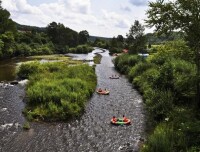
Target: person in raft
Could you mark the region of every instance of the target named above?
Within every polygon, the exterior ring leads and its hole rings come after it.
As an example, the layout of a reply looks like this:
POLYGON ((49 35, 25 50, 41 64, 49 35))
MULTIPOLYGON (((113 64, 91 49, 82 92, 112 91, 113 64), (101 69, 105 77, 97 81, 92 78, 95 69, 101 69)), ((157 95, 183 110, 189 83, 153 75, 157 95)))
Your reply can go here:
POLYGON ((102 89, 100 88, 97 90, 100 92, 102 92, 102 89))
POLYGON ((117 119, 114 115, 112 119, 114 122, 117 122, 117 119))
POLYGON ((123 114, 123 121, 126 122, 128 121, 128 117, 127 119, 123 114))

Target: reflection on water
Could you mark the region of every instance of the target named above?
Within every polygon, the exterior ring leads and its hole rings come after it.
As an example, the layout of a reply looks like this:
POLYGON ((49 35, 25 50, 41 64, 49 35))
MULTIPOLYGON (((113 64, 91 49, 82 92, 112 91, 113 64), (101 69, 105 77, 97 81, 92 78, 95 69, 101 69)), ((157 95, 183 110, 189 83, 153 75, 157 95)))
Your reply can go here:
POLYGON ((32 60, 34 59, 24 58, 12 58, 14 59, 10 59, 2 60, 0 62, 0 81, 11 81, 16 79, 16 67, 18 64, 18 63, 27 61, 32 60))
MULTIPOLYGON (((0 81, 11 81, 16 79, 16 67, 22 63, 28 61, 36 60, 33 58, 27 58, 23 57, 25 58, 16 58, 4 60, 0 61, 0 81)), ((103 50, 95 48, 95 50, 90 53, 86 54, 74 54, 70 53, 65 55, 72 57, 72 59, 77 60, 83 60, 88 61, 89 66, 94 64, 93 59, 96 53, 99 53, 103 51, 103 50)), ((58 60, 51 60, 43 59, 39 62, 43 63, 48 62, 54 62, 58 60)))

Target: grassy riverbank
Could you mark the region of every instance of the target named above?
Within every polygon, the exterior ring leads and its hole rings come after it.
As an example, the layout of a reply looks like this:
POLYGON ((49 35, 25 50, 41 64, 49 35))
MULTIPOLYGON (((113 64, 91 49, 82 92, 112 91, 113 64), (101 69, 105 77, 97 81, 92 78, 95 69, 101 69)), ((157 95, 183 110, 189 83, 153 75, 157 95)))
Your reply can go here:
POLYGON ((114 63, 116 68, 121 72, 127 75, 131 83, 142 93, 147 111, 149 112, 151 124, 154 129, 150 133, 148 138, 142 149, 143 152, 157 152, 182 151, 195 152, 200 150, 200 128, 199 130, 200 122, 200 116, 196 107, 197 103, 195 100, 196 89, 195 84, 197 80, 196 74, 197 70, 196 66, 193 61, 193 54, 191 54, 189 49, 183 41, 175 41, 173 42, 169 42, 159 47, 157 53, 149 56, 146 60, 136 55, 123 55, 116 58, 114 63))
POLYGON ((29 83, 26 91, 27 97, 26 108, 24 109, 24 113, 29 120, 34 120, 55 121, 66 120, 72 117, 76 117, 80 115, 84 110, 85 104, 90 97, 93 93, 96 86, 97 81, 94 68, 87 65, 82 65, 78 64, 73 66, 65 62, 58 62, 52 63, 52 62, 40 64, 39 62, 30 62, 32 63, 22 64, 20 67, 18 74, 18 76, 29 79, 29 83))

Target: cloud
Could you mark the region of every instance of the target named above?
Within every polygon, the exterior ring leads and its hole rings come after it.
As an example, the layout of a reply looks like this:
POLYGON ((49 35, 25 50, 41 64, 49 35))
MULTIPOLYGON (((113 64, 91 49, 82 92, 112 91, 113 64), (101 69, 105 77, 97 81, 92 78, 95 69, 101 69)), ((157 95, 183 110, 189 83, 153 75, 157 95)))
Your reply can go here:
POLYGON ((131 8, 130 7, 121 5, 120 8, 120 9, 124 11, 131 12, 131 8))
POLYGON ((133 4, 135 6, 146 6, 148 4, 148 0, 129 0, 131 4, 133 4))
POLYGON ((91 22, 95 20, 95 17, 90 14, 90 4, 91 6, 90 0, 83 0, 85 1, 79 0, 58 0, 54 2, 50 3, 41 3, 40 5, 34 6, 30 5, 27 1, 28 0, 7 0, 2 2, 2 6, 11 12, 11 16, 15 16, 15 20, 16 20, 20 22, 24 22, 21 24, 30 24, 35 22, 35 25, 40 24, 37 26, 42 26, 46 23, 46 25, 53 21, 59 22, 63 23, 63 22, 67 23, 68 22, 75 23, 73 24, 80 23, 80 25, 82 21, 89 22, 91 19, 91 22))
POLYGON ((117 20, 123 18, 121 15, 115 12, 110 12, 106 10, 102 10, 104 19, 111 20, 112 21, 117 20))
POLYGON ((2 1, 2 7, 8 9, 10 11, 16 11, 17 9, 15 2, 14 4, 12 0, 5 0, 7 1, 2 1))
POLYGON ((128 28, 130 25, 129 21, 125 19, 126 17, 115 12, 109 12, 105 10, 102 10, 102 11, 104 15, 104 19, 108 20, 106 21, 109 22, 116 27, 121 28, 128 28))
POLYGON ((81 13, 86 14, 88 14, 90 10, 91 3, 90 0, 67 0, 66 3, 68 7, 68 8, 72 9, 72 11, 81 13))
MULTIPOLYGON (((112 37, 119 34, 124 35, 128 31, 131 24, 135 19, 140 20, 144 19, 144 7, 130 6, 129 3, 120 3, 116 1, 115 7, 108 7, 110 3, 115 0, 108 1, 104 0, 103 2, 99 1, 89 0, 51 0, 50 2, 47 0, 34 2, 36 0, 2 0, 2 7, 7 9, 11 14, 11 18, 15 21, 20 24, 36 26, 42 27, 46 27, 50 23, 54 21, 58 23, 58 22, 63 24, 68 27, 78 32, 82 30, 87 30, 91 35, 102 36, 107 36, 112 37), (28 2, 31 2, 36 5, 32 5, 28 2)), ((126 0, 129 2, 138 2, 131 0, 126 0)), ((144 1, 140 0, 140 4, 144 1)))
POLYGON ((126 20, 119 20, 118 23, 114 24, 117 26, 115 27, 124 28, 129 28, 130 27, 130 23, 126 20))
POLYGON ((6 8, 10 11, 16 12, 20 12, 22 14, 40 14, 41 12, 36 6, 32 6, 28 4, 26 0, 5 0, 7 1, 2 1, 2 6, 6 8))

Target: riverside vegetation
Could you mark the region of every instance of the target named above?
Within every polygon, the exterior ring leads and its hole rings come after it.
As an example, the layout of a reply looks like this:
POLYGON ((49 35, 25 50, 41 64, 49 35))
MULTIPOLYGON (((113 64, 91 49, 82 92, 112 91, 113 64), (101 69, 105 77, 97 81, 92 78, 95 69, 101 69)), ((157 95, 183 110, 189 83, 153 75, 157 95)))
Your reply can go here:
POLYGON ((116 69, 127 75, 130 81, 142 94, 145 102, 146 108, 150 115, 149 121, 151 121, 151 124, 155 129, 150 130, 150 135, 147 141, 143 146, 142 151, 145 152, 157 152, 186 151, 191 152, 200 150, 200 127, 200 117, 195 100, 196 90, 195 84, 197 83, 197 68, 193 60, 194 55, 186 45, 186 43, 182 40, 175 41, 167 42, 165 44, 156 46, 157 52, 152 54, 146 59, 143 58, 137 55, 133 55, 125 54, 117 57, 114 61, 116 69))
POLYGON ((26 102, 26 107, 23 112, 28 119, 29 120, 57 121, 66 120, 70 118, 79 116, 84 110, 85 104, 90 97, 93 93, 95 89, 97 81, 94 68, 86 64, 82 65, 78 64, 78 65, 69 66, 68 64, 62 62, 50 63, 45 63, 41 64, 36 61, 29 63, 25 63, 21 65, 18 72, 18 76, 22 78, 28 78, 29 82, 27 87, 26 94, 28 98, 26 102))
MULTIPOLYGON (((10 13, 1 7, 1 0, 0 1, 0 17, 1 21, 0 28, 0 59, 11 58, 17 56, 25 56, 46 54, 65 53, 84 53, 88 52, 90 46, 96 46, 109 49, 111 53, 121 53, 122 49, 128 49, 130 54, 123 55, 116 58, 114 62, 116 69, 127 75, 130 81, 143 95, 146 107, 150 115, 149 121, 153 127, 149 132, 149 137, 143 146, 142 151, 147 152, 163 152, 180 151, 195 152, 200 151, 200 117, 199 113, 200 103, 200 78, 199 80, 200 68, 199 52, 200 46, 200 28, 199 13, 200 4, 198 0, 176 0, 172 2, 158 1, 149 3, 148 17, 146 22, 149 26, 153 26, 157 29, 155 33, 144 34, 144 27, 137 21, 132 25, 126 38, 121 35, 106 40, 98 38, 94 40, 94 43, 89 42, 89 33, 84 30, 78 33, 64 26, 63 24, 54 22, 48 24, 46 28, 41 28, 18 25, 10 19, 10 13), (139 53, 150 53, 151 55, 146 59, 133 54, 139 53), (170 38, 167 33, 172 31, 170 38), (164 41, 177 40, 166 43, 164 41), (183 37, 186 41, 182 41, 183 37), (148 42, 148 50, 146 48, 148 42)), ((31 79, 27 89, 28 98, 27 106, 24 112, 30 120, 37 119, 50 121, 59 120, 64 120, 73 116, 78 116, 83 109, 85 101, 91 94, 91 90, 95 88, 96 79, 93 68, 86 65, 69 66, 64 63, 60 63, 40 64, 36 62, 32 64, 22 65, 18 74, 22 77, 31 79), (70 77, 69 73, 74 75, 70 77)))

